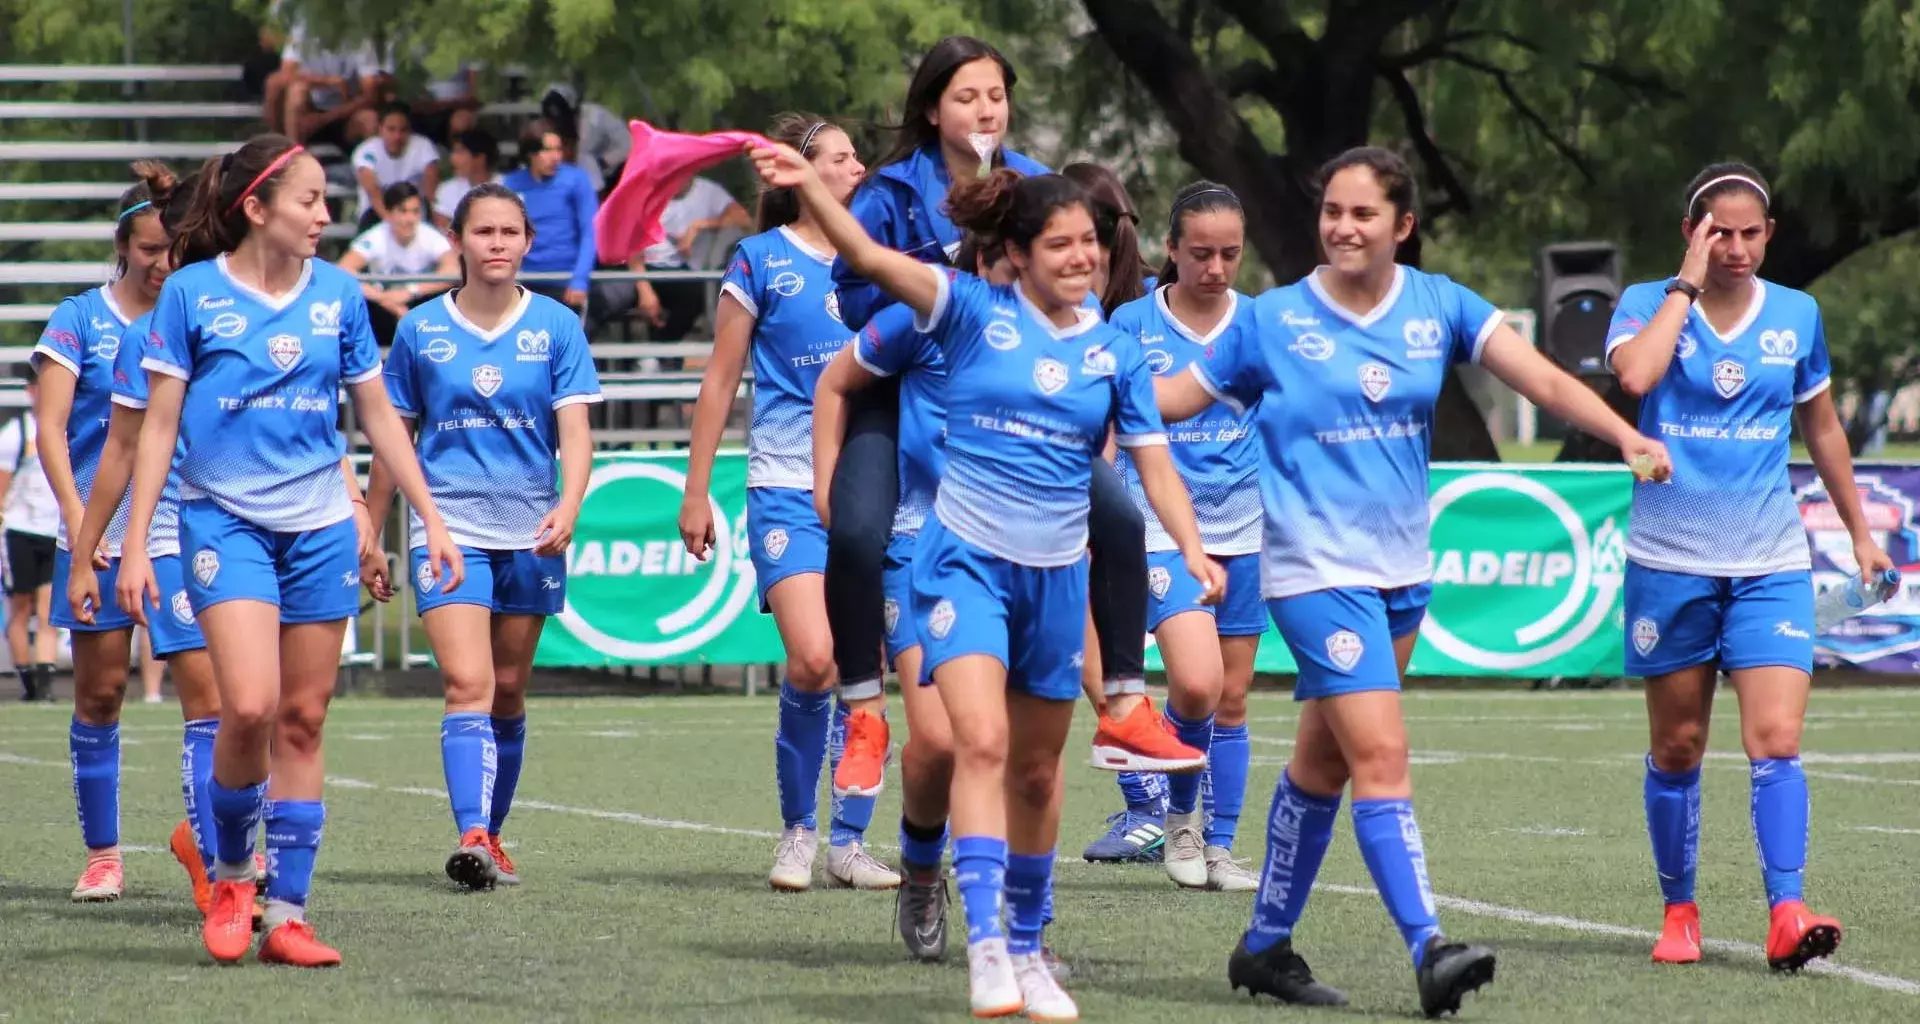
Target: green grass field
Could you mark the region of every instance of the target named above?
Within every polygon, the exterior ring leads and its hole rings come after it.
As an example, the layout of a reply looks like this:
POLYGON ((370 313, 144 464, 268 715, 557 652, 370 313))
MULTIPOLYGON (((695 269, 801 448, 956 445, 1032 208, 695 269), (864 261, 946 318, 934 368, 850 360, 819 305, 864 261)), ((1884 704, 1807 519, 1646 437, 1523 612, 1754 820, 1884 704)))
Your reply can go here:
MULTIPOLYGON (((329 726, 329 817, 311 917, 347 959, 337 972, 210 966, 182 874, 163 847, 180 810, 177 716, 171 708, 128 708, 123 806, 129 892, 119 904, 77 907, 66 900, 80 862, 66 759, 64 708, 0 706, 0 1019, 166 1022, 235 1018, 348 1021, 930 1021, 966 1019, 964 955, 957 944, 945 966, 909 964, 891 931, 891 896, 828 890, 777 896, 763 882, 778 824, 771 778, 771 699, 689 697, 535 701, 526 774, 507 834, 527 883, 517 890, 461 895, 440 873, 454 838, 441 786, 437 703, 364 698, 337 702, 329 726)), ((1496 984, 1468 1002, 1463 1019, 1491 1022, 1916 1021, 1920 1008, 1920 690, 1860 689, 1816 693, 1806 744, 1814 807, 1811 902, 1849 927, 1835 966, 1793 977, 1771 976, 1758 954, 1767 920, 1747 817, 1747 781, 1728 693, 1706 776, 1700 893, 1711 950, 1698 967, 1655 969, 1646 958, 1660 910, 1640 810, 1644 717, 1634 692, 1431 692, 1408 697, 1418 803, 1443 923, 1451 934, 1493 943, 1501 957, 1496 984)), ((1076 855, 1117 801, 1111 779, 1080 765, 1089 726, 1082 714, 1071 757, 1053 944, 1073 965, 1083 1019, 1102 1022, 1312 1020, 1316 1015, 1229 993, 1223 963, 1249 913, 1251 896, 1176 892, 1157 866, 1087 866, 1076 855)), ((1419 1015, 1406 956, 1371 887, 1344 817, 1297 941, 1321 977, 1350 991, 1353 1006, 1324 1020, 1407 1020, 1419 1015)), ((1291 737, 1293 705, 1278 694, 1254 700, 1255 763, 1239 853, 1262 853, 1266 804, 1291 737)), ((875 818, 876 851, 891 858, 898 788, 890 787, 875 818)))

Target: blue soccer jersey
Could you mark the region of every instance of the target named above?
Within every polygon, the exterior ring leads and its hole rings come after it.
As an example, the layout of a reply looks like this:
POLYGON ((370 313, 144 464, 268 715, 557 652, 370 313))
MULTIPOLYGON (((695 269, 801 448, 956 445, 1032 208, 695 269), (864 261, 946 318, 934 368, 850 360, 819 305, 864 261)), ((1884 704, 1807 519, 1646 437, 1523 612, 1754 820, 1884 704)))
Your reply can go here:
POLYGON ((896 534, 916 535, 933 507, 940 480, 946 469, 945 441, 947 372, 945 359, 935 339, 914 329, 913 310, 897 303, 879 311, 856 338, 854 356, 863 368, 880 377, 901 376, 899 401, 898 450, 899 501, 891 531, 896 534))
POLYGON ((1070 565, 1085 556, 1092 458, 1098 457, 1109 421, 1117 422, 1117 441, 1124 448, 1166 443, 1150 372, 1135 339, 1100 322, 1098 316, 1083 310, 1075 326, 1056 328, 1016 286, 996 286, 952 269, 929 267, 939 284, 937 301, 921 327, 941 344, 950 372, 947 390, 947 469, 938 486, 934 514, 962 541, 1017 564, 1040 568, 1070 565))
MULTIPOLYGON (((1261 497, 1259 485, 1259 442, 1253 433, 1255 411, 1217 402, 1194 418, 1166 426, 1172 458, 1188 489, 1205 550, 1213 556, 1257 554, 1261 546, 1261 497)), ((1253 299, 1232 291, 1228 313, 1204 336, 1179 321, 1168 306, 1166 289, 1158 289, 1115 310, 1110 322, 1115 328, 1136 337, 1148 367, 1157 377, 1183 372, 1212 345, 1236 345, 1227 336, 1253 331, 1253 299)), ((1115 463, 1145 521, 1147 550, 1158 552, 1178 549, 1149 503, 1137 468, 1123 451, 1115 463)))
MULTIPOLYGON (((484 331, 459 312, 452 292, 413 311, 399 325, 384 373, 387 389, 398 412, 418 422, 418 457, 434 500, 456 544, 489 550, 520 550, 535 547, 539 525, 559 501, 556 455, 559 443, 556 410, 571 405, 601 401, 600 386, 577 314, 550 298, 524 290, 518 304, 496 328, 484 331)), ((412 545, 425 544, 424 529, 416 512, 411 518, 412 545)))
POLYGON ((1400 588, 1429 579, 1428 439, 1438 396, 1451 364, 1478 359, 1483 345, 1502 321, 1498 311, 1478 295, 1444 277, 1398 266, 1390 290, 1378 306, 1362 315, 1332 302, 1314 273, 1296 283, 1271 290, 1255 301, 1255 329, 1223 336, 1191 370, 1212 395, 1233 407, 1254 408, 1263 450, 1260 477, 1263 511, 1262 591, 1270 599, 1340 587, 1400 588))
POLYGON ((834 257, 815 251, 787 226, 740 240, 722 282, 722 292, 735 298, 756 320, 751 345, 754 378, 752 419, 748 439, 748 487, 812 488, 812 403, 817 379, 851 334, 840 321, 839 299, 830 274, 834 257))
POLYGON ((345 440, 336 427, 340 387, 378 379, 381 365, 358 279, 317 258, 308 260, 297 284, 284 296, 269 297, 234 279, 223 256, 176 270, 163 287, 141 368, 188 381, 179 427, 185 450, 179 462, 182 502, 206 497, 236 518, 276 533, 314 530, 352 517, 352 507, 339 475, 345 440))
MULTIPOLYGON (((1667 445, 1674 466, 1671 483, 1637 483, 1626 547, 1628 558, 1650 568, 1697 575, 1737 577, 1811 568, 1808 541, 1788 479, 1791 417, 1795 406, 1822 393, 1831 385, 1829 359, 1818 303, 1807 293, 1755 279, 1752 305, 1728 333, 1720 334, 1696 307, 1690 311, 1665 374, 1641 402, 1639 430, 1667 445)), ((1652 320, 1665 298, 1664 281, 1630 285, 1616 307, 1608 335, 1608 358, 1652 320)))
MULTIPOLYGON (((147 538, 147 554, 155 558, 179 553, 179 499, 180 489, 179 464, 184 448, 184 438, 177 440, 175 458, 149 526, 147 538)), ((149 385, 147 373, 139 367, 146 347, 138 343, 122 346, 114 368, 111 399, 114 404, 143 411, 148 405, 149 385)), ((135 321, 129 328, 128 336, 137 340, 151 336, 152 315, 148 314, 135 321)))
MULTIPOLYGON (((111 392, 115 363, 125 337, 139 337, 129 333, 130 322, 116 304, 107 285, 66 298, 55 310, 31 356, 36 362, 53 361, 75 375, 76 383, 66 431, 72 471, 81 501, 88 499, 107 433, 111 410, 111 392)), ((130 502, 123 497, 103 538, 109 554, 118 557, 128 522, 130 502)), ((68 549, 69 541, 63 516, 56 540, 59 549, 68 549)))

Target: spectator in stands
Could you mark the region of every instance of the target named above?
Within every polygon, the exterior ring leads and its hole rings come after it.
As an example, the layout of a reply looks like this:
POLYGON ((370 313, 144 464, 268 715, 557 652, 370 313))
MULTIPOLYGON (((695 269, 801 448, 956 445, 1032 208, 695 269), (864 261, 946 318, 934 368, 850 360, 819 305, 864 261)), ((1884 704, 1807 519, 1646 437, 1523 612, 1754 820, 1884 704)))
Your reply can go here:
MULTIPOLYGON (((408 181, 386 187, 382 197, 388 216, 356 238, 338 265, 358 276, 436 274, 451 277, 457 274, 457 257, 446 235, 423 223, 426 209, 419 189, 408 181)), ((450 288, 453 282, 414 282, 392 286, 368 280, 361 285, 376 338, 383 346, 390 345, 397 322, 413 306, 450 288)))
POLYGON ((626 123, 604 106, 590 102, 580 104, 577 91, 565 84, 551 84, 541 101, 542 117, 569 143, 570 157, 588 176, 597 195, 604 196, 609 187, 616 182, 631 150, 631 133, 626 123))
POLYGON ((568 273, 567 281, 525 282, 534 291, 554 297, 577 310, 586 309, 590 276, 595 263, 594 220, 599 203, 586 173, 564 159, 564 144, 561 136, 551 123, 537 118, 524 128, 519 143, 525 166, 504 178, 504 184, 521 195, 534 230, 533 246, 522 267, 526 273, 568 273))
MULTIPOLYGON (((718 264, 731 240, 718 234, 723 231, 750 229, 752 222, 746 210, 721 186, 707 178, 694 177, 681 194, 669 203, 661 218, 666 240, 642 253, 641 260, 646 270, 682 271, 690 268, 690 260, 704 233, 716 233, 704 248, 704 256, 691 264, 694 269, 705 269, 718 264)), ((680 341, 711 305, 705 283, 697 281, 667 281, 652 283, 641 281, 637 287, 639 307, 653 324, 652 339, 663 341, 680 341)))
MULTIPOLYGON (((50 625, 55 538, 59 525, 59 506, 42 469, 37 451, 35 419, 30 410, 0 426, 0 494, 4 494, 4 579, 6 595, 6 634, 13 665, 22 685, 22 700, 50 700, 58 631, 50 625), (29 651, 29 620, 38 619, 38 628, 29 651)), ((29 402, 37 405, 38 389, 33 367, 23 365, 29 402)))
POLYGON ((353 151, 351 162, 358 183, 361 214, 359 226, 364 231, 390 215, 383 198, 384 190, 402 182, 415 185, 417 195, 435 195, 440 179, 438 150, 430 140, 413 132, 410 107, 396 100, 382 108, 379 117, 378 135, 363 142, 353 151))
POLYGON ((500 179, 495 170, 498 160, 498 142, 492 134, 482 129, 472 129, 454 136, 450 150, 453 176, 442 183, 433 194, 433 217, 435 224, 443 230, 448 230, 459 201, 476 185, 500 179))
POLYGON ((480 64, 467 62, 447 76, 429 81, 426 87, 430 99, 416 101, 412 106, 414 131, 443 146, 450 146, 458 136, 477 127, 480 107, 478 73, 480 64))
POLYGON ((392 89, 391 67, 369 42, 353 48, 327 49, 312 44, 303 22, 296 21, 289 29, 279 69, 266 79, 264 117, 270 127, 300 142, 325 142, 347 150, 367 135, 364 119, 356 121, 355 114, 376 109, 392 89))

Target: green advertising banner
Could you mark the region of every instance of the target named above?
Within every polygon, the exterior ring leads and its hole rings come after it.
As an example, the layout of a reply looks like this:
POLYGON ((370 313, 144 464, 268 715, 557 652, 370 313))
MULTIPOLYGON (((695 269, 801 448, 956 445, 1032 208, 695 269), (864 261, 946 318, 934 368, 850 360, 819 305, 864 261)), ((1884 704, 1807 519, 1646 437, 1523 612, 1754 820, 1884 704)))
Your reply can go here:
MULTIPOLYGON (((1431 497, 1434 592, 1412 665, 1413 674, 1534 677, 1615 675, 1621 671, 1623 652, 1621 592, 1625 564, 1624 532, 1631 499, 1631 478, 1625 468, 1442 464, 1431 469, 1431 497)), ((779 662, 784 656, 771 618, 760 614, 745 537, 745 459, 737 451, 717 457, 711 494, 718 548, 704 564, 686 554, 676 528, 687 464, 682 453, 615 453, 599 455, 568 558, 568 604, 546 629, 535 662, 544 666, 779 662)), ((1276 631, 1268 630, 1257 663, 1262 672, 1291 673, 1295 665, 1276 631)), ((1162 667, 1149 637, 1148 667, 1162 667)))

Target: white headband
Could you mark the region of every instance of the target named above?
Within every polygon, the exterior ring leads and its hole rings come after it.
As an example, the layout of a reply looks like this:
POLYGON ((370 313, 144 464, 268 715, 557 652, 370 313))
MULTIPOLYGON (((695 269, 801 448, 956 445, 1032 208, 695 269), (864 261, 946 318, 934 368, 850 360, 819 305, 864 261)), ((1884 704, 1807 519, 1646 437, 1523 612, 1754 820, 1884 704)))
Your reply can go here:
POLYGON ((812 143, 819 132, 828 126, 828 122, 821 121, 814 124, 805 135, 798 149, 802 156, 806 156, 808 148, 812 143))
POLYGON ((1686 206, 1686 212, 1690 214, 1693 208, 1700 200, 1702 195, 1709 189, 1720 184, 1734 182, 1743 184, 1758 192, 1764 207, 1771 205, 1767 190, 1751 177, 1741 174, 1735 173, 1720 176, 1712 179, 1699 187, 1693 194, 1686 206))

